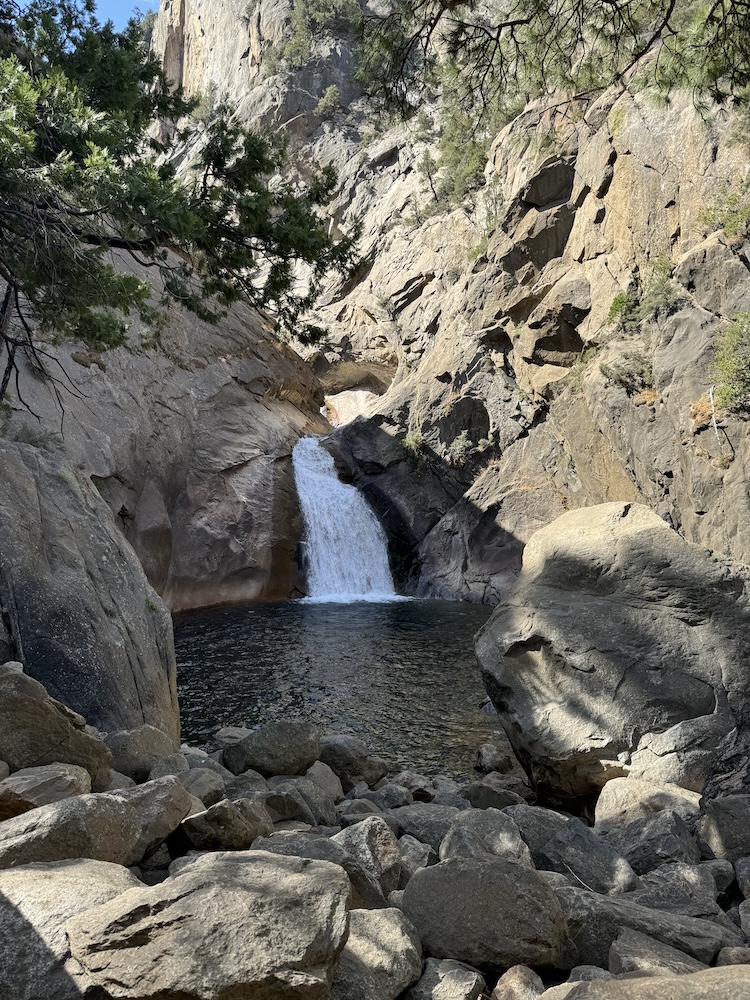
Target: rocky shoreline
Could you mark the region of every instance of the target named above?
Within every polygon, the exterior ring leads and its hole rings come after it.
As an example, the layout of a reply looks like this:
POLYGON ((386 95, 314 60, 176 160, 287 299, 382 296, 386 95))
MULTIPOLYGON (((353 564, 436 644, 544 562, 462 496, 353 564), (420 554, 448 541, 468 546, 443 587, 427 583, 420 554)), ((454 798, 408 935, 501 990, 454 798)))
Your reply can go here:
POLYGON ((254 729, 220 729, 213 754, 182 744, 151 726, 101 735, 55 700, 15 662, 0 667, 0 704, 9 707, 0 730, 0 755, 6 775, 0 783, 0 980, 15 1000, 94 998, 213 1000, 297 998, 344 1000, 525 1000, 536 998, 750 998, 750 795, 729 795, 708 800, 674 784, 621 777, 606 782, 590 821, 539 805, 508 745, 482 747, 475 780, 466 783, 409 772, 387 775, 387 764, 351 735, 321 735, 307 723, 280 722, 254 729))

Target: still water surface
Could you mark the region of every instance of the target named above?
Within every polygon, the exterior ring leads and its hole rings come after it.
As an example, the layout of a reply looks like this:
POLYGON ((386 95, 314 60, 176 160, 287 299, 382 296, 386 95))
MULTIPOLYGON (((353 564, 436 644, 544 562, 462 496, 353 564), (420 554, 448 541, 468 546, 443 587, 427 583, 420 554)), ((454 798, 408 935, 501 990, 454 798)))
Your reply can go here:
POLYGON ((478 745, 491 739, 498 719, 480 708, 485 696, 473 650, 473 636, 490 615, 491 607, 440 601, 400 601, 384 603, 322 604, 298 602, 236 606, 182 614, 174 618, 183 739, 212 749, 210 735, 222 725, 254 725, 276 719, 306 720, 318 726, 322 733, 350 733, 362 738, 372 753, 380 754, 397 767, 410 767, 427 774, 470 775, 478 745))

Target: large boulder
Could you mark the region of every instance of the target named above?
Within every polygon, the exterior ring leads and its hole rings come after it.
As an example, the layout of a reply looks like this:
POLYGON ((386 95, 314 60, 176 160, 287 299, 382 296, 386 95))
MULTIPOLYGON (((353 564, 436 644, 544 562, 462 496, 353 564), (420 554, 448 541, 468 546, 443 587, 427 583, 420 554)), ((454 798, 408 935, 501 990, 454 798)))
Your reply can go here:
POLYGON ((88 858, 120 864, 133 863, 135 851, 143 832, 136 810, 113 794, 86 794, 42 806, 0 823, 0 869, 38 862, 47 862, 78 858, 88 858))
POLYGON ((91 777, 85 769, 77 765, 56 763, 37 767, 21 769, 0 782, 0 820, 15 816, 34 808, 77 795, 89 793, 91 789, 91 777))
POLYGON ((103 790, 108 786, 112 757, 105 743, 85 731, 85 720, 79 715, 49 696, 43 685, 11 665, 0 666, 0 758, 8 764, 11 772, 45 764, 66 763, 82 766, 89 773, 94 791, 103 790))
POLYGON ((225 747, 223 753, 224 763, 236 776, 249 769, 254 769, 266 777, 276 775, 301 775, 318 759, 320 752, 320 737, 318 731, 308 723, 298 722, 277 721, 268 723, 251 732, 237 742, 225 747))
POLYGON ((478 966, 508 967, 517 964, 524 964, 569 968, 574 964, 563 913, 552 891, 536 873, 526 866, 506 859, 486 857, 481 859, 455 858, 416 871, 404 890, 402 909, 419 931, 426 954, 439 958, 452 958, 478 966))
POLYGON ((486 685, 516 751, 543 794, 559 801, 591 798, 609 778, 621 775, 635 761, 641 776, 673 781, 700 790, 717 743, 734 726, 734 713, 750 695, 750 675, 745 666, 750 655, 750 572, 683 540, 653 512, 637 504, 617 502, 566 513, 534 535, 524 551, 523 569, 517 583, 477 637, 477 651, 486 685))
POLYGON ((149 725, 143 725, 130 730, 118 730, 107 735, 106 742, 112 753, 114 769, 138 782, 143 782, 147 780, 154 765, 159 759, 172 753, 176 748, 174 740, 159 728, 149 725))
POLYGON ((632 902, 626 897, 610 897, 586 890, 567 886, 554 889, 582 963, 608 968, 609 949, 625 928, 647 935, 704 963, 709 964, 722 948, 741 945, 743 940, 739 929, 711 921, 658 910, 632 902))
POLYGON ((164 606, 149 585, 135 555, 118 530, 111 513, 88 479, 62 462, 58 456, 30 446, 19 446, 0 441, 0 536, 4 541, 0 574, 0 662, 10 658, 23 662, 28 673, 45 685, 50 694, 82 714, 88 722, 105 730, 133 727, 146 722, 158 726, 177 739, 180 731, 171 619, 164 606))
POLYGON ((23 865, 0 872, 0 981, 3 985, 3 995, 14 1000, 39 1000, 44 997, 59 1000, 80 1000, 81 991, 69 962, 69 948, 63 925, 70 918, 106 902, 118 895, 141 884, 137 878, 120 865, 90 860, 77 859, 44 864, 23 865))
POLYGON ((82 965, 85 983, 95 991, 127 1000, 144 1000, 159 996, 193 1000, 248 996, 278 1000, 323 1000, 327 997, 334 965, 346 938, 349 880, 342 869, 330 863, 251 852, 202 854, 176 865, 174 876, 155 886, 136 889, 68 921, 65 927, 73 957, 82 965))

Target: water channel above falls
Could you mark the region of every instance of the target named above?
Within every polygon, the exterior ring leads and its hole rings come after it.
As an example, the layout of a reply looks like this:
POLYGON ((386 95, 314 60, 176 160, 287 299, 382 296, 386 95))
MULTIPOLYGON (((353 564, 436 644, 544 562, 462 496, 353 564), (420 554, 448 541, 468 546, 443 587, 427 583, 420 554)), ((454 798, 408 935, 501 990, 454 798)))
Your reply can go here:
POLYGON ((408 766, 426 774, 470 775, 478 745, 492 739, 498 718, 480 710, 485 694, 474 655, 473 636, 492 612, 487 606, 435 601, 358 602, 350 604, 297 601, 274 604, 255 604, 184 613, 174 619, 183 738, 192 743, 212 747, 210 735, 223 725, 254 726, 270 720, 308 720, 324 733, 349 733, 361 737, 370 749, 399 768, 408 766))

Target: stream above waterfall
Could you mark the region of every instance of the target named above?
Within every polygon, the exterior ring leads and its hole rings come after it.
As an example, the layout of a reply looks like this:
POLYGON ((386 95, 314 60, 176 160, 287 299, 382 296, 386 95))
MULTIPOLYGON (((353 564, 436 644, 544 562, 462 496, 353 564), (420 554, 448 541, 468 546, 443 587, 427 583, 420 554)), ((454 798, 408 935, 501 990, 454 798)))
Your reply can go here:
POLYGON ((271 720, 305 720, 317 726, 322 734, 347 733, 360 737, 370 749, 399 768, 408 766, 425 774, 470 775, 479 744, 490 741, 499 724, 496 716, 479 709, 486 697, 474 655, 473 636, 492 612, 488 606, 436 601, 396 601, 380 603, 328 604, 300 601, 219 608, 180 614, 174 618, 183 739, 213 749, 210 736, 223 725, 255 726, 271 720))

